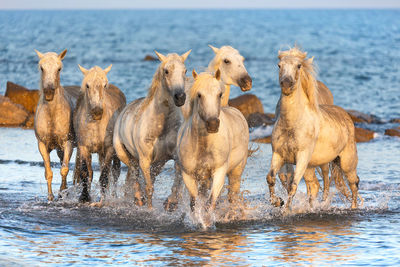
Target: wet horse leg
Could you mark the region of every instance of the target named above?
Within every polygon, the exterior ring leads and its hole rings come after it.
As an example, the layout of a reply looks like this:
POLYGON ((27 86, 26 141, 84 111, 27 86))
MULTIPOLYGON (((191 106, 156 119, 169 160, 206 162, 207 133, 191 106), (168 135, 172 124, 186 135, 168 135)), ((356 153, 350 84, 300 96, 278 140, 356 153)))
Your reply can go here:
POLYGON ((241 179, 242 174, 247 161, 247 157, 246 159, 232 170, 228 175, 229 186, 228 197, 230 203, 235 203, 239 198, 241 179))
POLYGON ((315 174, 315 168, 308 168, 305 170, 304 177, 306 184, 307 190, 307 194, 309 198, 309 202, 312 208, 313 202, 316 198, 318 194, 319 188, 320 186, 317 178, 315 174))
POLYGON ((266 178, 268 183, 270 194, 270 200, 271 204, 277 207, 283 205, 283 200, 275 195, 275 189, 276 175, 277 173, 281 168, 284 163, 283 159, 278 153, 274 152, 272 156, 271 163, 270 171, 268 173, 266 178))
POLYGON ((51 169, 50 161, 50 157, 49 152, 47 147, 44 143, 39 141, 38 144, 39 152, 40 152, 44 162, 45 172, 45 177, 47 182, 48 194, 48 199, 49 201, 53 201, 54 200, 54 196, 52 192, 52 183, 53 173, 51 169))
POLYGON ((69 141, 68 140, 64 146, 64 150, 61 169, 60 171, 62 178, 62 182, 60 188, 60 192, 63 190, 67 189, 67 177, 69 170, 69 163, 72 153, 73 148, 71 142, 69 141))
POLYGON ((190 196, 190 207, 192 212, 194 211, 196 199, 198 196, 198 189, 196 180, 193 177, 186 173, 182 170, 182 177, 185 184, 189 192, 190 196))
POLYGON ((154 189, 153 186, 151 174, 151 169, 150 171, 151 165, 151 161, 148 159, 146 159, 142 156, 139 161, 139 165, 143 176, 145 181, 146 187, 146 195, 147 205, 150 210, 152 207, 152 197, 154 189))
POLYGON ((174 167, 175 169, 175 176, 173 185, 171 189, 171 193, 165 201, 164 204, 164 209, 168 211, 172 211, 176 210, 180 197, 181 199, 182 189, 182 180, 183 180, 180 166, 179 165, 175 159, 174 167))
POLYGON ((320 166, 322 173, 324 186, 323 193, 323 201, 324 201, 328 198, 329 194, 330 183, 329 172, 329 165, 330 163, 329 163, 320 166))
POLYGON ((88 180, 89 178, 89 159, 90 155, 88 149, 84 146, 79 146, 79 167, 80 167, 78 172, 79 174, 79 179, 82 184, 82 192, 79 198, 80 203, 81 202, 89 202, 90 200, 89 190, 90 184, 88 180))

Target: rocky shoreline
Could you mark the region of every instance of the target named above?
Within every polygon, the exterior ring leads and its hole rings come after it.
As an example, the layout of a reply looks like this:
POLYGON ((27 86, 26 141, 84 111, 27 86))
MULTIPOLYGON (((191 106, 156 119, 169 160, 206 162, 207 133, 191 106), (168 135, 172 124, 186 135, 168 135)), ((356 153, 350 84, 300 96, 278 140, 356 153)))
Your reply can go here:
MULTIPOLYGON (((22 86, 11 82, 7 82, 6 91, 4 96, 0 95, 0 127, 20 127, 26 129, 33 129, 34 119, 34 115, 39 97, 39 91, 28 89, 22 86)), ((400 126, 395 124, 400 124, 400 118, 393 119, 387 122, 375 115, 367 114, 354 110, 346 110, 349 114, 356 126, 356 142, 367 142, 374 139, 379 133, 371 129, 376 129, 378 124, 384 135, 400 137, 400 126), (394 128, 388 128, 389 125, 394 128)), ((272 126, 275 121, 275 114, 264 112, 263 104, 257 96, 253 94, 244 94, 229 100, 229 105, 234 107, 240 110, 246 119, 251 129, 261 127, 272 126)), ((271 143, 271 138, 268 134, 267 136, 259 137, 251 140, 255 142, 266 143, 271 143)))

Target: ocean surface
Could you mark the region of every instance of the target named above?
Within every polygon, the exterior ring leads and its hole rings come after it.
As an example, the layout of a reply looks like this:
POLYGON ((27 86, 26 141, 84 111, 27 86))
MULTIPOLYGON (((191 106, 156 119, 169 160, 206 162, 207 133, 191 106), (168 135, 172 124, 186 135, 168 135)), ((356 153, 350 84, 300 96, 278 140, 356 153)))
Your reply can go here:
MULTIPOLYGON (((133 10, 129 11, 0 11, 0 93, 4 94, 7 80, 31 88, 38 88, 39 78, 35 49, 43 52, 68 50, 61 76, 62 85, 79 85, 83 79, 77 63, 87 68, 98 65, 104 68, 113 63, 108 80, 122 89, 129 101, 145 96, 158 62, 142 61, 147 54, 154 55, 153 49, 163 53, 192 51, 186 63, 188 69, 202 70, 214 56, 208 44, 215 46, 232 45, 246 58, 245 65, 253 80, 252 90, 262 101, 266 112, 273 112, 280 93, 278 81, 277 52, 298 44, 313 57, 319 68, 319 78, 331 89, 336 104, 348 109, 353 109, 378 116, 383 124, 360 125, 378 132, 372 142, 358 144, 360 191, 365 203, 353 212, 332 188, 328 202, 309 207, 303 181, 295 198, 293 214, 285 215, 268 203, 268 190, 265 178, 269 168, 271 156, 271 145, 255 145, 260 148, 248 161, 242 180, 243 201, 242 206, 243 216, 230 216, 225 190, 215 213, 215 223, 210 229, 202 229, 198 214, 190 214, 187 192, 176 212, 166 213, 161 205, 169 193, 174 173, 172 162, 168 162, 162 173, 156 179, 153 210, 135 207, 132 199, 124 196, 123 186, 127 168, 122 169, 116 195, 102 209, 77 203, 80 188, 72 186, 72 170, 68 177, 68 189, 59 201, 47 203, 47 189, 42 161, 33 130, 0 128, 0 265, 102 265, 108 263, 132 265, 318 265, 384 265, 391 266, 400 265, 400 138, 384 136, 384 129, 400 125, 388 122, 394 118, 400 118, 400 10, 133 10)), ((53 151, 53 192, 57 195, 61 180, 57 156, 53 151)), ((92 194, 95 199, 99 196, 99 167, 96 159, 92 194)), ((271 131, 271 127, 254 129, 252 136, 265 135, 271 131)), ((285 198, 284 189, 277 182, 278 194, 285 198)), ((233 97, 241 94, 240 88, 230 90, 233 97)))

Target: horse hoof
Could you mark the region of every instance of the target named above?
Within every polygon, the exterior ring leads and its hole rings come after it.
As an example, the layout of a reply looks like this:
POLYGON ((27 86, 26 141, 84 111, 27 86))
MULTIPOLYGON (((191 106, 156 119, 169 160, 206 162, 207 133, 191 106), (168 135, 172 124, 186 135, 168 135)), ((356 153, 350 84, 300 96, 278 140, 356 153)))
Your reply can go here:
POLYGON ((48 197, 48 201, 51 201, 49 202, 54 201, 54 195, 53 194, 49 194, 48 197))
POLYGON ((284 206, 285 203, 282 198, 278 197, 276 198, 271 200, 271 204, 276 207, 280 207, 284 206))
POLYGON ((81 194, 81 196, 79 198, 79 202, 83 203, 90 202, 90 198, 89 194, 81 194))
POLYGON ((169 212, 172 212, 176 210, 177 208, 178 203, 176 202, 170 201, 168 198, 164 203, 164 209, 169 212))
POLYGON ((145 204, 145 200, 144 198, 140 198, 140 199, 136 197, 134 199, 135 206, 136 205, 140 207, 141 207, 145 204))

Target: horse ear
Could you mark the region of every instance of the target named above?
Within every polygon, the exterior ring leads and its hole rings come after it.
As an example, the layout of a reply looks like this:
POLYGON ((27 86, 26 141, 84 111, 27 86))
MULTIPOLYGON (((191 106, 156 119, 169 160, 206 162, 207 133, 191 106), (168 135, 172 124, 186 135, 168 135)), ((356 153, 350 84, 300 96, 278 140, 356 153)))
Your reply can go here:
POLYGON ((308 63, 311 64, 313 63, 314 57, 314 55, 312 58, 308 59, 308 63))
POLYGON ((42 59, 44 55, 40 52, 38 50, 34 49, 34 50, 39 58, 40 59, 42 59))
POLYGON ((198 75, 195 70, 196 69, 193 69, 192 74, 194 79, 196 79, 198 75))
POLYGON ((208 46, 213 50, 215 54, 217 54, 219 50, 219 49, 209 44, 208 46))
POLYGON ((192 49, 191 49, 185 53, 181 55, 182 60, 185 61, 190 53, 191 53, 192 49))
POLYGON ((107 75, 108 73, 111 69, 112 68, 112 64, 110 64, 105 70, 104 68, 104 71, 107 75))
POLYGON ((67 52, 67 49, 65 49, 65 50, 61 52, 58 56, 60 60, 63 60, 67 52))
POLYGON ((79 67, 81 71, 84 75, 85 76, 87 74, 88 70, 83 67, 82 66, 78 64, 79 67))
POLYGON ((219 69, 215 72, 215 76, 214 77, 219 81, 220 81, 221 75, 221 73, 219 69))
POLYGON ((282 51, 279 50, 278 53, 278 59, 281 60, 283 55, 282 56, 282 51))
POLYGON ((154 51, 161 62, 165 61, 166 59, 166 57, 162 54, 158 52, 155 50, 154 51))

